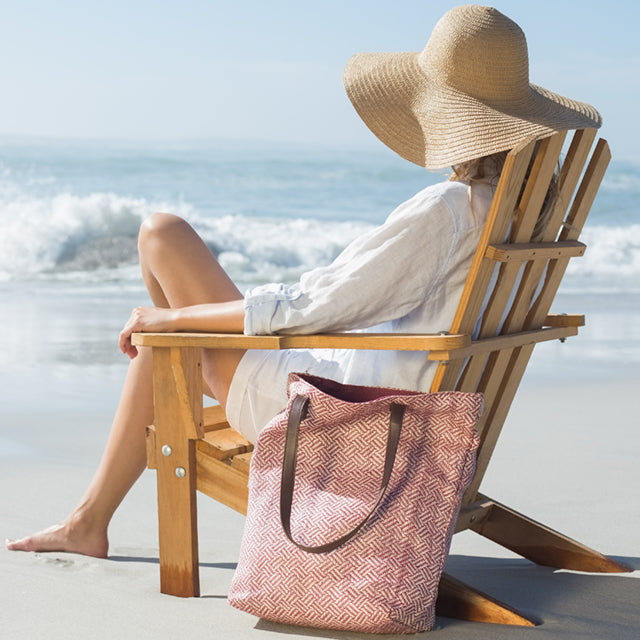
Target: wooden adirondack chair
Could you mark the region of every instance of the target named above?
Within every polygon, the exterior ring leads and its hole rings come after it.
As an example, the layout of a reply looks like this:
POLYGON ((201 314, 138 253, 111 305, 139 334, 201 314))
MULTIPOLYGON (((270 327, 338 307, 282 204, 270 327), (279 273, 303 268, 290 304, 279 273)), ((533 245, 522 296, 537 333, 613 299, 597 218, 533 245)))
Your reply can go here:
MULTIPOLYGON (((199 595, 196 490, 200 491, 242 513, 246 513, 248 472, 252 445, 230 428, 220 407, 203 408, 200 354, 202 348, 248 349, 333 348, 424 350, 426 358, 439 362, 431 390, 482 391, 486 407, 478 428, 481 438, 476 475, 464 497, 455 532, 470 529, 541 565, 591 572, 621 572, 629 569, 480 493, 480 486, 511 404, 535 344, 576 335, 585 318, 579 315, 549 315, 549 310, 570 258, 584 254, 585 246, 577 240, 611 157, 607 142, 600 139, 592 153, 595 129, 575 131, 560 172, 557 201, 542 236, 532 242, 533 231, 567 135, 559 132, 537 145, 529 140, 508 155, 450 333, 434 335, 383 335, 361 334, 247 336, 216 334, 134 334, 134 345, 153 347, 155 412, 154 425, 148 428, 148 467, 157 469, 161 592, 186 597, 199 595)), ((437 611, 441 616, 524 625, 536 624, 533 619, 445 574, 441 580, 437 611)))

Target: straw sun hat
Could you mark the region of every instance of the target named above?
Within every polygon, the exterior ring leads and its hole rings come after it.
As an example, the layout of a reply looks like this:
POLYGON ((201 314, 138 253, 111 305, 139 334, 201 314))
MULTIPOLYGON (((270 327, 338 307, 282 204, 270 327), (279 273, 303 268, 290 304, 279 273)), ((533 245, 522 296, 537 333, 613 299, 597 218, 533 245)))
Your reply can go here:
POLYGON ((601 115, 590 105, 569 99, 529 83, 527 46, 524 34, 518 25, 494 8, 475 5, 466 5, 452 9, 440 19, 423 51, 407 53, 360 53, 352 57, 345 68, 344 82, 347 93, 361 119, 381 141, 405 159, 429 169, 437 169, 512 148, 525 137, 543 138, 559 130, 601 126, 601 115))

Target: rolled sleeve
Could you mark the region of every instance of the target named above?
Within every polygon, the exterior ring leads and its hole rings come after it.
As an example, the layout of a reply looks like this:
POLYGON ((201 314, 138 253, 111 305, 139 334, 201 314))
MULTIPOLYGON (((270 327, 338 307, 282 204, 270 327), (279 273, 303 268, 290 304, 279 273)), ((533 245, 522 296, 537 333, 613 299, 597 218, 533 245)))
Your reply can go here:
POLYGON ((244 334, 249 335, 267 335, 273 333, 272 322, 280 305, 289 306, 302 295, 299 283, 289 285, 278 283, 269 283, 251 289, 246 292, 244 300, 245 315, 244 320, 244 334))

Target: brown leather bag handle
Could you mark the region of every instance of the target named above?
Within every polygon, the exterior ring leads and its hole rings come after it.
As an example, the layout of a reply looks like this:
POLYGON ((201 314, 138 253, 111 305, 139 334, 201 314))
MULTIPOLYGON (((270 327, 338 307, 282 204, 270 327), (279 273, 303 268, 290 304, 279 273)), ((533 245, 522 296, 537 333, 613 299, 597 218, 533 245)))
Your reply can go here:
POLYGON ((357 534, 371 518, 382 502, 388 487, 396 456, 406 405, 394 403, 390 405, 390 417, 383 475, 379 495, 375 504, 366 517, 351 531, 339 538, 331 542, 317 546, 306 546, 295 541, 292 536, 290 523, 295 482, 299 430, 300 424, 306 416, 309 400, 306 395, 297 395, 292 403, 287 425, 287 430, 282 473, 280 503, 280 516, 283 529, 288 539, 299 548, 310 553, 323 553, 335 550, 357 534))

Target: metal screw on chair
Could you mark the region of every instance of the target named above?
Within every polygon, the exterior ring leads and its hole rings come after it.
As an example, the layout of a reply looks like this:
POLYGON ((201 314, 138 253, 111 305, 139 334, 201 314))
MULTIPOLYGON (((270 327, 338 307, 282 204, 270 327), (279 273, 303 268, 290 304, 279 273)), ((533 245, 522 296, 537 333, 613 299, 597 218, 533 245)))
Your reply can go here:
POLYGON ((175 473, 178 478, 184 478, 186 475, 186 470, 182 467, 178 467, 175 469, 175 473))
POLYGON ((172 448, 168 445, 164 445, 161 450, 163 455, 167 457, 171 455, 172 453, 172 448))
MULTIPOLYGON (((564 344, 566 342, 567 338, 565 336, 564 338, 560 338, 559 341, 564 344)), ((568 314, 564 313, 561 313, 558 315, 562 316, 566 316, 568 314)))

